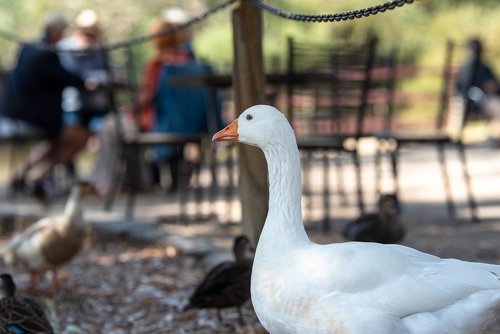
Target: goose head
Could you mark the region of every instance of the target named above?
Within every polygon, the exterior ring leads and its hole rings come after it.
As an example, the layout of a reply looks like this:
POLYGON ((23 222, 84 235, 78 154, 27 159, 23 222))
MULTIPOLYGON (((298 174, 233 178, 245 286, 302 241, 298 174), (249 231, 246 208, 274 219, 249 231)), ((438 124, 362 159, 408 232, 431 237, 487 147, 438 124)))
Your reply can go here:
POLYGON ((214 141, 220 141, 239 142, 244 143, 264 149, 271 146, 275 146, 285 140, 291 140, 295 141, 294 133, 288 121, 282 113, 272 106, 264 105, 256 105, 247 109, 235 120, 225 128, 215 134, 212 139, 214 141))
MULTIPOLYGON (((265 224, 259 240, 259 245, 270 245, 273 250, 277 247, 286 248, 309 242, 302 222, 301 205, 301 178, 300 157, 294 132, 290 124, 283 114, 274 107, 266 105, 256 105, 247 109, 234 121, 225 128, 216 133, 213 137, 212 141, 220 141, 239 142, 258 147, 263 151, 267 163, 269 192, 268 212, 265 224), (282 236, 277 245, 275 238, 276 233, 282 236), (286 231, 286 236, 281 232, 286 231)), ((267 246, 261 246, 262 250, 267 246)))

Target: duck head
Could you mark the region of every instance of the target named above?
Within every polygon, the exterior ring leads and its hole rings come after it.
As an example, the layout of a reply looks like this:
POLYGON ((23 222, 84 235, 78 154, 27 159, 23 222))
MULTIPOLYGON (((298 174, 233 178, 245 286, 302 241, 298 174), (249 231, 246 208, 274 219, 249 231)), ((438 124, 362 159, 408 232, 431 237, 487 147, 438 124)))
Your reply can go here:
POLYGON ((235 257, 236 261, 243 261, 250 258, 253 258, 254 254, 254 250, 252 246, 251 245, 250 240, 244 235, 239 235, 241 236, 237 236, 234 240, 233 247, 233 253, 235 257))
POLYGON ((219 141, 240 142, 263 148, 276 143, 279 139, 288 137, 294 139, 293 131, 289 123, 283 114, 274 107, 266 105, 256 105, 247 109, 234 121, 213 136, 212 141, 219 141), (285 135, 278 135, 279 132, 283 132, 285 135))
POLYGON ((380 196, 379 203, 379 209, 382 214, 389 215, 387 216, 392 215, 392 216, 397 215, 401 213, 401 207, 398 199, 396 194, 385 194, 380 196))
POLYGON ((8 297, 11 297, 15 295, 16 287, 16 286, 11 275, 5 273, 0 275, 0 299, 8 297))

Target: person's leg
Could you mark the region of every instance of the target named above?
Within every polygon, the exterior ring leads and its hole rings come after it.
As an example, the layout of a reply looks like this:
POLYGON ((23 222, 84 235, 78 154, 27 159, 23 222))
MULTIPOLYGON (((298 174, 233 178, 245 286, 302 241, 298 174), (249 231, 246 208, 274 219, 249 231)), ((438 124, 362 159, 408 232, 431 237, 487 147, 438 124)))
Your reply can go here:
POLYGON ((89 129, 80 125, 76 125, 65 128, 62 135, 58 140, 56 144, 55 159, 55 163, 66 163, 74 159, 75 156, 85 147, 87 142, 91 135, 91 133, 89 129))
POLYGON ((52 141, 47 140, 43 140, 36 145, 30 152, 28 156, 19 173, 20 177, 26 177, 29 172, 33 167, 37 165, 42 161, 46 160, 48 156, 50 156, 53 150, 54 146, 52 141))
POLYGON ((54 147, 55 142, 52 140, 43 140, 34 147, 30 152, 28 156, 23 164, 19 170, 15 171, 13 178, 11 183, 13 188, 19 188, 19 190, 25 186, 28 175, 32 169, 49 160, 50 160, 54 153, 54 147))
POLYGON ((53 143, 52 148, 45 157, 44 161, 40 161, 40 170, 39 174, 35 179, 39 181, 46 179, 56 164, 62 163, 64 164, 70 162, 85 146, 91 134, 88 129, 79 125, 73 125, 65 128, 61 136, 53 143))

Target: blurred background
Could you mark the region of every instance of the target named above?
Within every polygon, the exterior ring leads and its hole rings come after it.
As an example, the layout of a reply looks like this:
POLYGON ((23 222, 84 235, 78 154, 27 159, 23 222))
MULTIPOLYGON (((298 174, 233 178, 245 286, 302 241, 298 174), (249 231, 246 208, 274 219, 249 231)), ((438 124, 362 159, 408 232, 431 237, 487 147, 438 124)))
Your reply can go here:
MULTIPOLYGON (((288 20, 263 12, 263 48, 265 73, 280 74, 282 79, 266 86, 266 101, 291 116, 291 104, 295 103, 295 132, 300 135, 301 125, 311 125, 312 135, 335 130, 316 110, 321 101, 319 93, 327 95, 326 103, 332 103, 332 88, 342 87, 325 81, 320 63, 307 74, 315 77, 306 88, 289 80, 289 36, 300 46, 312 46, 310 51, 335 53, 345 45, 358 46, 366 42, 369 36, 377 36, 377 58, 372 72, 382 74, 373 84, 373 100, 357 99, 351 109, 361 109, 358 104, 370 104, 366 117, 376 135, 360 139, 354 155, 361 167, 354 165, 352 149, 326 152, 323 146, 302 148, 304 193, 302 203, 306 228, 315 242, 342 242, 347 238, 344 227, 364 216, 356 201, 364 198, 366 211, 379 213, 379 195, 398 190, 391 160, 402 139, 389 142, 383 118, 394 111, 390 130, 404 130, 435 125, 435 113, 452 113, 456 74, 467 56, 467 42, 478 37, 484 44, 484 59, 498 77, 500 73, 500 2, 496 0, 421 0, 391 11, 356 20, 331 23, 311 23, 288 20), (454 61, 444 64, 449 40, 455 42, 454 61), (394 64, 388 65, 393 49, 397 52, 394 64), (387 151, 382 160, 378 154, 379 147, 387 151), (450 65, 450 76, 443 71, 444 65, 450 65), (391 66, 399 73, 392 77, 391 66)), ((204 134, 204 152, 191 181, 177 192, 170 192, 167 183, 149 178, 135 202, 135 216, 129 213, 133 177, 127 173, 118 185, 116 205, 105 210, 104 198, 90 197, 86 199, 85 218, 94 231, 81 254, 61 271, 62 281, 76 287, 73 291, 41 294, 50 310, 54 326, 60 333, 161 333, 165 328, 178 333, 264 333, 249 302, 243 309, 244 324, 239 323, 236 309, 225 314, 229 320, 221 324, 210 311, 186 314, 180 312, 197 283, 213 265, 232 256, 230 252, 233 238, 242 232, 236 146, 212 145, 213 132, 204 134)), ((500 231, 500 154, 500 122, 476 115, 464 125, 469 174, 466 178, 460 167, 467 164, 457 151, 446 150, 447 166, 440 154, 444 152, 432 139, 423 138, 424 145, 401 149, 399 191, 402 207, 389 222, 403 223, 406 235, 394 241, 443 257, 455 257, 467 260, 500 263, 499 235, 500 231), (472 206, 466 195, 471 184, 481 223, 472 223, 472 206), (456 216, 450 214, 448 191, 456 204, 456 216)), ((48 12, 59 12, 72 23, 82 10, 91 9, 97 12, 105 43, 115 43, 148 35, 155 20, 167 8, 180 7, 192 18, 200 16, 224 0, 199 0, 0 0, 0 72, 9 71, 15 64, 19 44, 5 37, 16 36, 23 41, 32 41, 40 37, 43 15, 48 12)), ((211 82, 221 95, 224 121, 233 120, 236 111, 230 76, 233 70, 233 31, 230 6, 191 26, 192 46, 198 59, 205 61, 213 67, 217 81, 211 82)), ((26 154, 33 143, 22 146, 6 138, 0 148, 0 246, 6 244, 11 236, 42 217, 63 212, 67 193, 60 191, 47 208, 30 196, 9 196, 8 186, 13 169, 26 154)), ((387 0, 328 1, 322 0, 262 0, 267 4, 293 13, 326 14, 351 11, 381 4, 387 0)), ((145 65, 156 53, 153 43, 146 39, 142 43, 110 54, 135 87, 144 73, 145 65), (124 51, 130 51, 134 64, 130 66, 124 51)), ((99 151, 99 140, 92 138, 75 162, 78 171, 89 175, 99 151)), ((117 89, 118 103, 113 112, 126 110, 136 93, 117 89)), ((67 171, 56 169, 54 178, 66 192, 70 181, 67 171)), ((119 156, 126 172, 133 171, 131 157, 119 156)), ((21 291, 28 285, 28 274, 18 272, 21 291)), ((358 95, 361 80, 355 74, 356 89, 358 95)), ((454 137, 442 141, 449 144, 460 142, 454 137)), ((352 112, 346 119, 348 125, 353 123, 352 112)), ((46 288, 49 284, 46 279, 40 285, 46 288)), ((9 269, 0 262, 0 270, 9 269)))
MULTIPOLYGON (((419 64, 441 64, 445 39, 451 38, 459 43, 467 41, 471 37, 478 36, 485 42, 486 56, 498 74, 500 70, 500 46, 497 42, 500 31, 498 20, 500 13, 500 3, 495 0, 442 0, 438 1, 422 0, 413 5, 391 14, 387 13, 354 21, 318 24, 296 22, 269 15, 263 15, 264 23, 264 53, 266 58, 277 57, 283 59, 286 55, 286 36, 292 36, 299 40, 337 43, 345 41, 363 41, 368 31, 374 31, 380 38, 380 48, 389 49, 396 44, 400 51, 400 61, 411 62, 419 64)), ((153 19, 160 11, 171 6, 181 7, 195 17, 221 1, 168 1, 150 0, 138 2, 131 0, 28 0, 24 1, 0 0, 0 28, 12 32, 28 40, 37 37, 40 29, 40 20, 44 12, 53 11, 60 12, 70 19, 74 17, 84 8, 94 9, 100 16, 107 40, 111 42, 120 41, 132 36, 146 34, 153 19)), ((230 11, 223 10, 194 27, 193 44, 198 55, 222 66, 231 64, 232 54, 232 32, 230 18, 230 11)), ((282 0, 272 1, 272 5, 292 12, 317 14, 332 13, 363 8, 379 4, 378 0, 338 1, 307 1, 282 0)), ((16 45, 8 41, 0 40, 0 65, 5 68, 10 67, 15 56, 16 45)), ((145 60, 152 51, 150 45, 144 44, 137 50, 139 59, 145 60)))

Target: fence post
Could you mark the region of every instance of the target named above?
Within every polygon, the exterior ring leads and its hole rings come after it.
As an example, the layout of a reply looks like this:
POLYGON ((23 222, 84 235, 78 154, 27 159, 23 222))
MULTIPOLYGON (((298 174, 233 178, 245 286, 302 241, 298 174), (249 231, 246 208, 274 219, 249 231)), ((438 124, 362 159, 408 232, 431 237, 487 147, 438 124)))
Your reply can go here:
MULTIPOLYGON (((233 77, 235 102, 236 109, 239 114, 252 105, 265 103, 264 86, 265 80, 264 75, 262 51, 262 15, 260 10, 254 6, 247 0, 240 0, 232 12, 234 59, 233 77)), ((256 244, 265 221, 268 207, 268 194, 267 167, 263 153, 259 149, 246 145, 239 145, 239 187, 242 210, 242 231, 256 244)))

